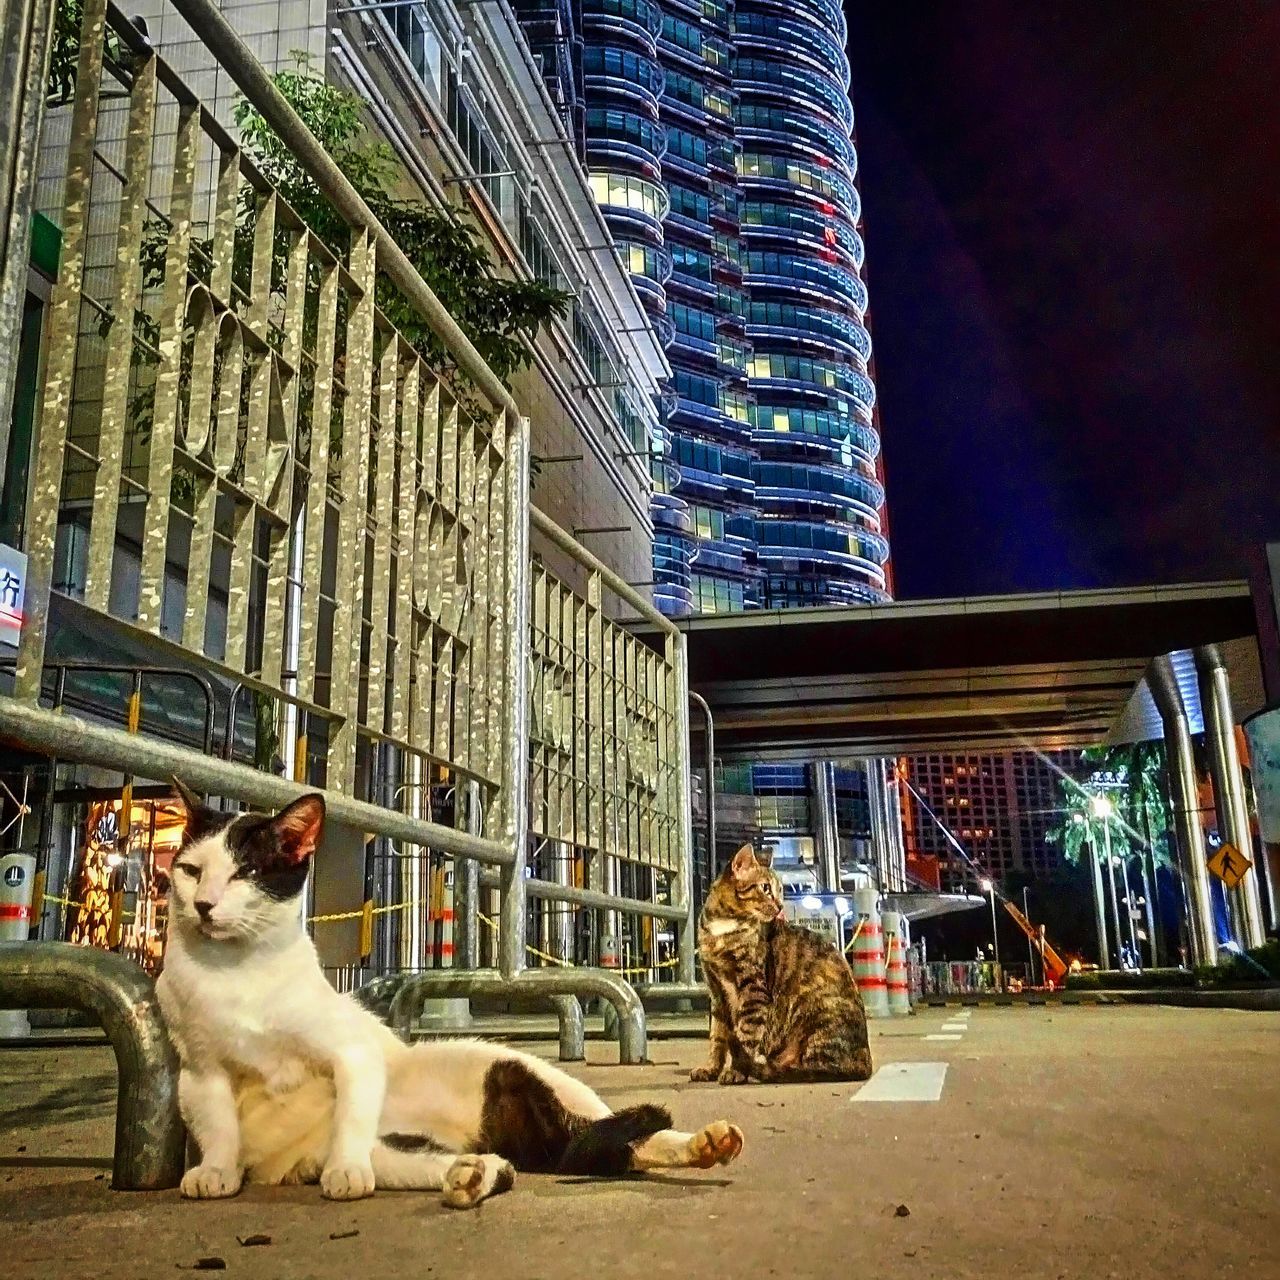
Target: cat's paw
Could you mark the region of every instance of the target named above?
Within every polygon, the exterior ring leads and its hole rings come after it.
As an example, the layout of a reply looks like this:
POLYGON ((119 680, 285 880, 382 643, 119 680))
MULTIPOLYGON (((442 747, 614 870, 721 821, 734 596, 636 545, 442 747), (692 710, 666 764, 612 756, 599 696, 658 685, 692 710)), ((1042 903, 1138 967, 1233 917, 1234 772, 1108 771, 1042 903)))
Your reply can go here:
POLYGON ((200 1164, 187 1171, 180 1182, 180 1193, 184 1198, 197 1199, 214 1199, 234 1197, 241 1188, 243 1175, 240 1169, 226 1169, 206 1164, 200 1164))
POLYGON ((690 1138, 689 1145, 691 1167, 706 1169, 732 1162, 741 1152, 744 1142, 742 1131, 736 1126, 722 1120, 712 1123, 690 1138))
POLYGON ((708 1082, 716 1080, 719 1074, 719 1068, 708 1066, 703 1066, 692 1069, 689 1077, 692 1082, 708 1082))
POLYGON ((749 1080, 749 1076, 730 1065, 722 1069, 717 1078, 719 1084, 733 1086, 746 1084, 749 1080))
POLYGON ((460 1155, 445 1173, 443 1188, 443 1201, 446 1206, 459 1209, 472 1208, 488 1197, 509 1190, 515 1181, 513 1165, 501 1157, 493 1154, 477 1155, 460 1155))
POLYGON ((320 1175, 321 1192, 325 1198, 335 1200, 355 1200, 373 1195, 375 1188, 375 1180, 372 1166, 367 1162, 351 1161, 346 1163, 336 1163, 326 1167, 320 1175))

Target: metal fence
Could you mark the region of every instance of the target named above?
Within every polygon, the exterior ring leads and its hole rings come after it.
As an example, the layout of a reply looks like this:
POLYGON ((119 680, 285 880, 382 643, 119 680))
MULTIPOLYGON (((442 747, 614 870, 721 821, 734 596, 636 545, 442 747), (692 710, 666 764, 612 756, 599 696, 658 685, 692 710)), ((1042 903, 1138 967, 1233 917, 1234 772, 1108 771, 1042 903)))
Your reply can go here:
POLYGON ((455 859, 456 971, 423 975, 415 990, 508 991, 532 978, 536 995, 602 994, 624 1021, 624 1056, 643 1056, 643 1019, 633 993, 613 974, 578 970, 526 976, 531 898, 600 912, 603 937, 620 911, 677 925, 680 978, 692 982, 687 693, 682 636, 634 590, 529 503, 527 423, 508 393, 209 0, 173 0, 211 55, 306 170, 346 228, 345 244, 313 231, 133 25, 107 0, 87 0, 60 190, 61 264, 49 307, 44 399, 26 527, 26 615, 11 696, 0 695, 0 732, 40 752, 160 780, 177 771, 193 785, 236 802, 276 806, 306 787, 324 789, 332 819, 374 837, 363 896, 361 952, 400 968, 420 949, 411 922, 436 873, 424 850, 455 859), (50 704, 49 624, 60 601, 106 623, 126 647, 201 671, 250 699, 271 724, 257 770, 235 759, 236 705, 228 710, 224 759, 93 720, 57 714, 50 704), (586 570, 585 596, 530 563, 530 526, 586 570), (452 372, 434 366, 388 316, 392 304, 412 309, 448 353, 452 372), (661 630, 662 649, 650 648, 609 617, 605 592, 661 630), (498 891, 492 971, 479 969, 480 894, 498 891), (431 799, 446 784, 458 798, 451 821, 437 821, 431 799), (550 848, 550 876, 526 875, 530 852, 550 848))

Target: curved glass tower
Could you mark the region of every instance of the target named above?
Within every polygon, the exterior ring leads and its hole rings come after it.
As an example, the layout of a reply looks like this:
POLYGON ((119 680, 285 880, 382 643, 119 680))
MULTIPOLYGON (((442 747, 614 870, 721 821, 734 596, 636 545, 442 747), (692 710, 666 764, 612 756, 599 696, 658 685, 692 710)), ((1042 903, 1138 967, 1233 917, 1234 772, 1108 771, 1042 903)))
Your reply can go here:
POLYGON ((843 12, 837 0, 739 0, 736 17, 734 79, 747 313, 753 444, 760 454, 755 467, 756 529, 762 596, 766 608, 886 600, 889 545, 880 528, 884 494, 876 469, 879 441, 873 422, 875 390, 868 372, 872 342, 863 322, 868 298, 860 275, 865 251, 857 229, 860 218, 843 12))
POLYGON ((844 18, 838 0, 696 0, 522 0, 522 15, 558 102, 582 104, 584 154, 593 191, 674 370, 653 458, 654 596, 668 614, 877 601, 888 597, 886 541, 865 288, 844 18))

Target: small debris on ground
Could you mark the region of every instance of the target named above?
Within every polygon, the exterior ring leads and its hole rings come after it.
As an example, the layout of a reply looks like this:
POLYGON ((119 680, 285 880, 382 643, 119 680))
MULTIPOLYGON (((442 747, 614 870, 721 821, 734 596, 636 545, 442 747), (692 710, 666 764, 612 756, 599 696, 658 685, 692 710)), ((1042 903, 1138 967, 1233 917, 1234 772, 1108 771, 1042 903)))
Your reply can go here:
POLYGON ((264 1234, 254 1234, 246 1237, 236 1237, 239 1244, 243 1247, 253 1247, 268 1246, 272 1244, 272 1237, 264 1234))
POLYGON ((227 1264, 223 1258, 216 1256, 198 1258, 194 1263, 189 1266, 177 1264, 178 1269, 200 1271, 219 1271, 227 1269, 227 1264))
POLYGON ((911 1212, 908 1206, 904 1204, 899 1204, 895 1210, 895 1217, 902 1218, 909 1217, 911 1212))
POLYGON ((352 1229, 341 1232, 334 1232, 330 1233, 329 1238, 331 1241, 347 1239, 357 1237, 360 1233, 358 1229, 352 1229))

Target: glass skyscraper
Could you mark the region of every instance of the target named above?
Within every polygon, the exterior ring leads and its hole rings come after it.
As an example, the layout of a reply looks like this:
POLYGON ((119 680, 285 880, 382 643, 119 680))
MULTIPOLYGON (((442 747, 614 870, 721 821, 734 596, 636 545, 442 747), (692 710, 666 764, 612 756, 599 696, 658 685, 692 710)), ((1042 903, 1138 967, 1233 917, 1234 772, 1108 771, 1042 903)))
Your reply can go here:
POLYGON ((670 614, 887 599, 888 542, 880 527, 883 502, 865 285, 844 17, 834 0, 524 0, 520 13, 553 95, 579 136, 596 198, 665 346, 674 374, 654 459, 655 597, 670 614))

